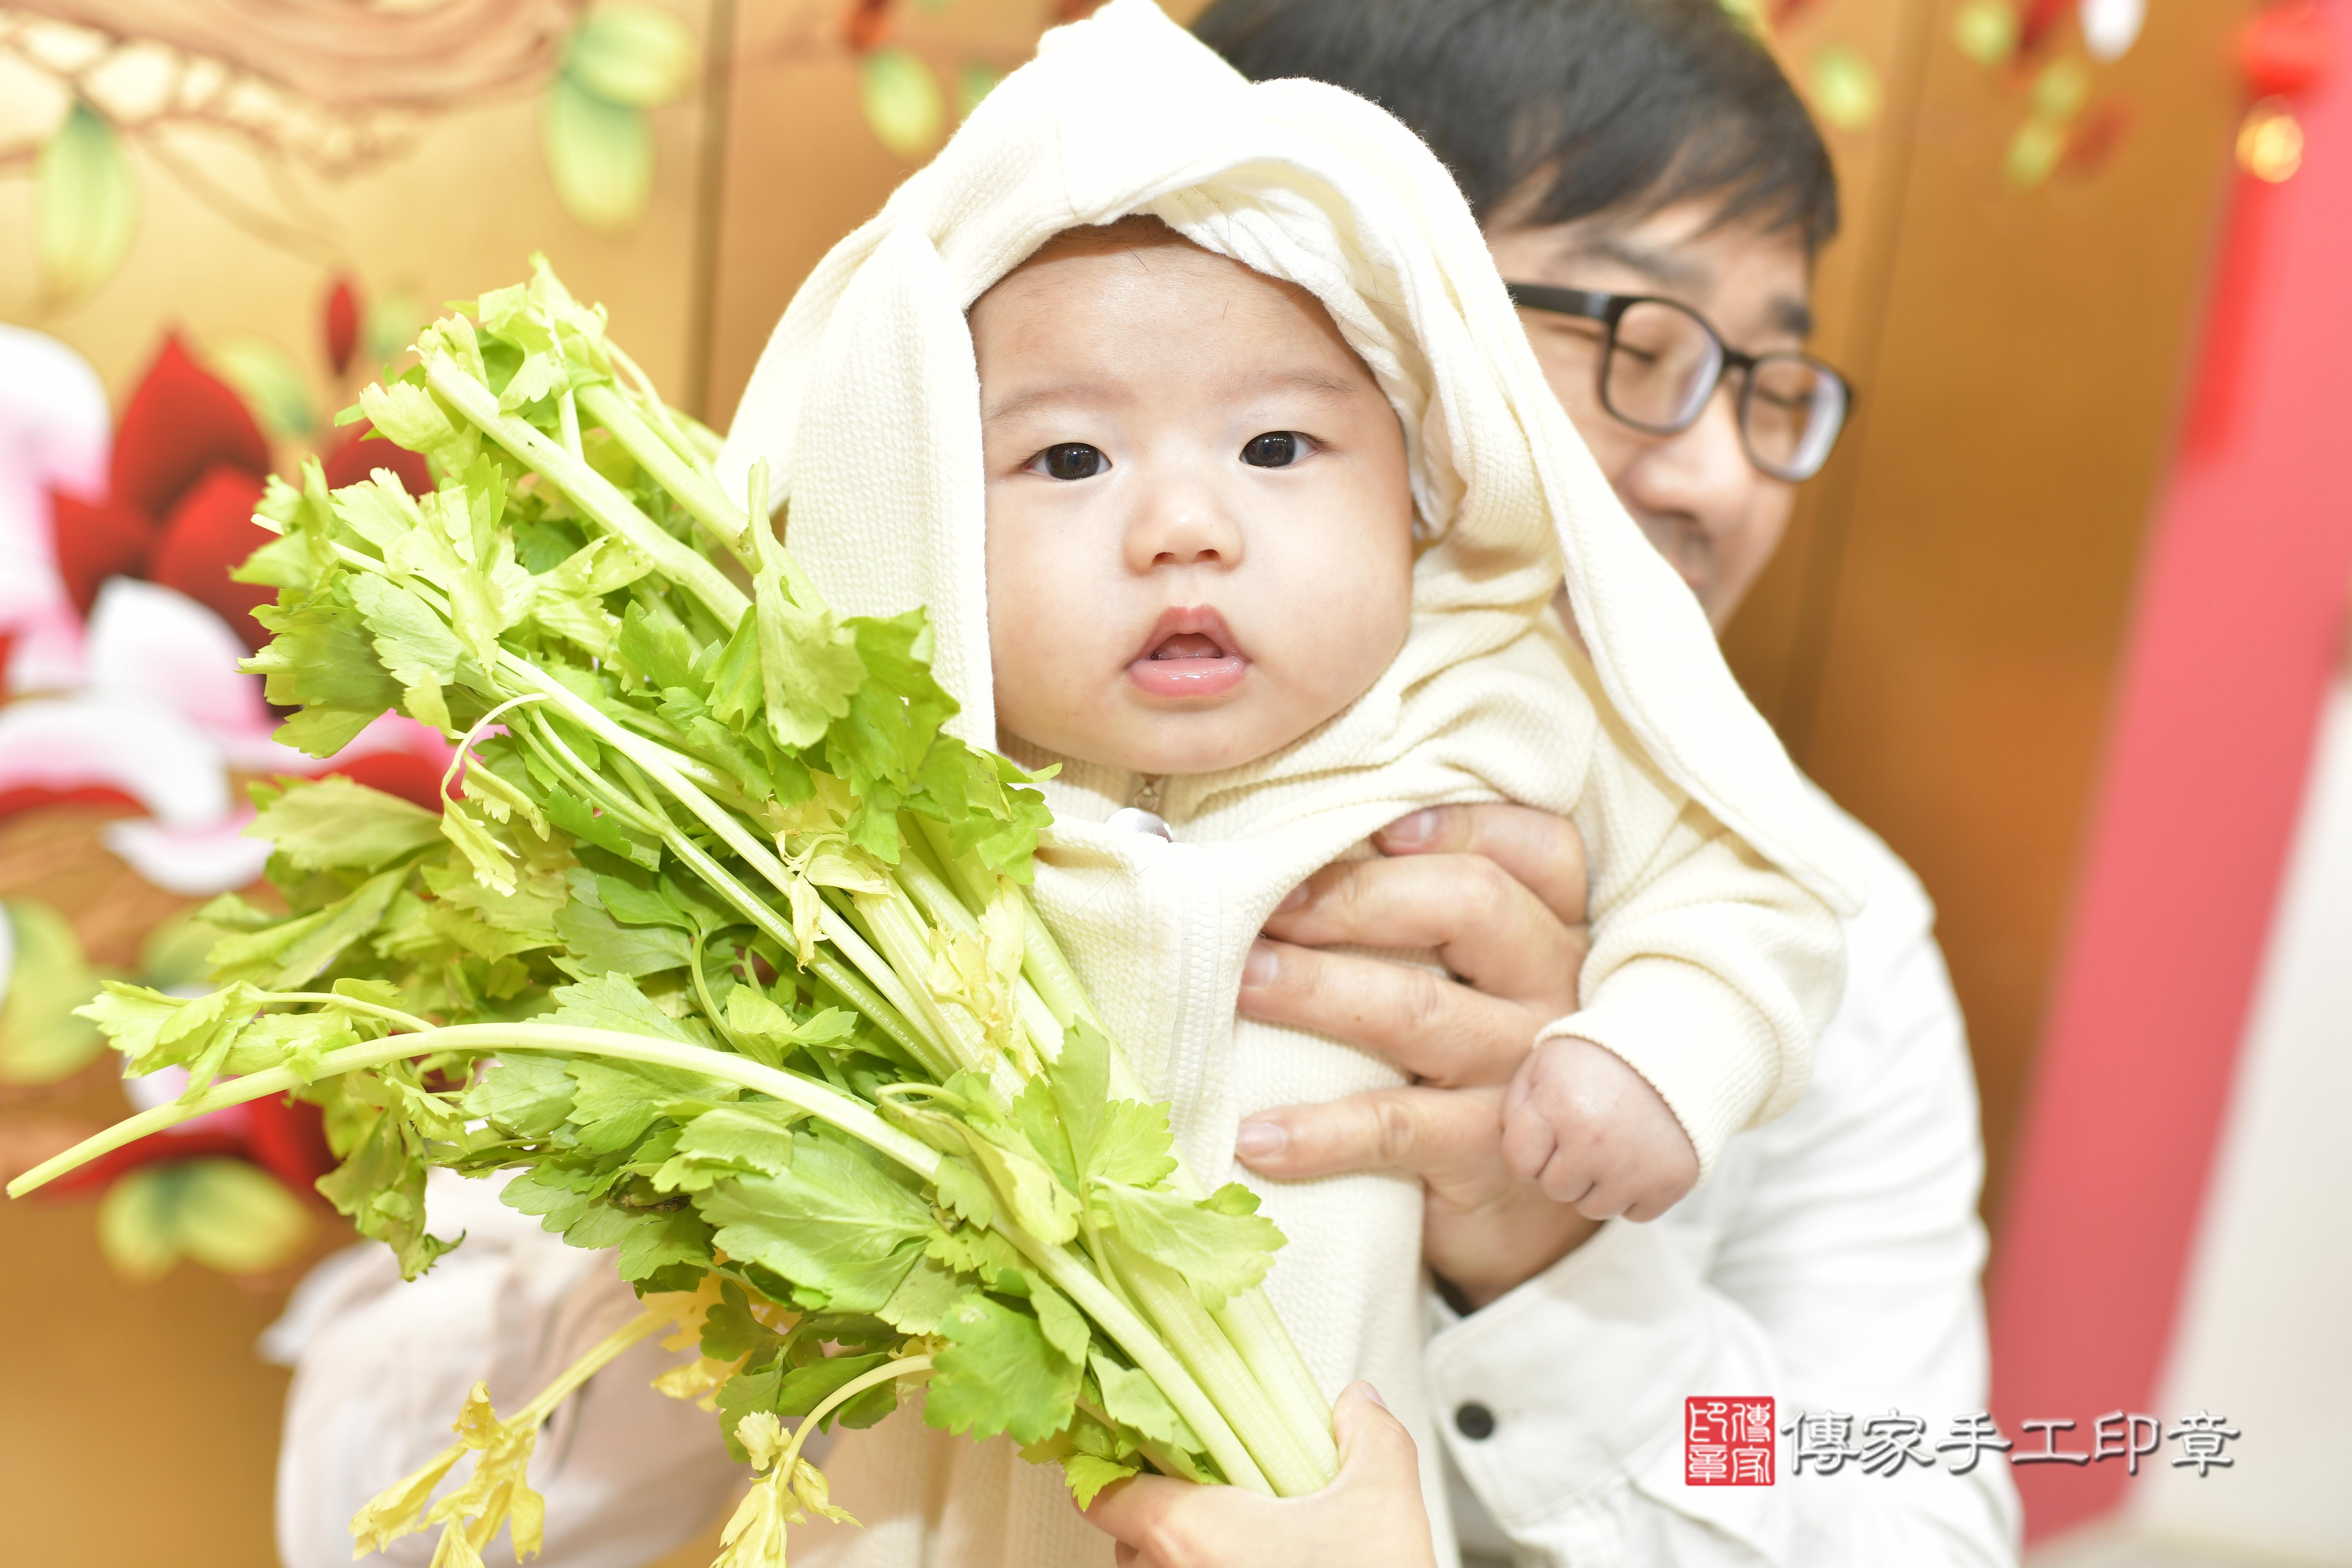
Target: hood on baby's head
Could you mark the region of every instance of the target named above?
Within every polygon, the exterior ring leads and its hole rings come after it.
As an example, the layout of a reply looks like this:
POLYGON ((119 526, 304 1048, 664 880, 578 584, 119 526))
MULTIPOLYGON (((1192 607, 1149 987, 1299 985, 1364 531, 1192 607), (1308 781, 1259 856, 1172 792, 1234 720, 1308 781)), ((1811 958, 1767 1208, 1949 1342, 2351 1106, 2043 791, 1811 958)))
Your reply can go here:
POLYGON ((740 494, 755 460, 770 464, 770 496, 789 510, 791 544, 838 609, 861 615, 929 609, 940 679, 965 707, 950 726, 965 741, 992 744, 978 386, 965 310, 982 292, 1058 236, 1144 216, 1189 241, 1314 294, 1397 410, 1426 545, 1414 576, 1417 615, 1461 616, 1465 647, 1521 633, 1564 574, 1574 617, 1611 703, 1659 766, 1726 824, 1836 904, 1851 901, 1822 815, 1728 673, 1696 602, 1623 511, 1545 383, 1470 211, 1442 164, 1407 128, 1368 100, 1309 80, 1250 83, 1145 0, 1114 0, 1091 18, 1046 34, 1036 58, 999 83, 934 159, 820 263, 785 311, 749 384, 719 462, 720 479, 740 494), (902 459, 878 473, 870 457, 881 437, 902 459))

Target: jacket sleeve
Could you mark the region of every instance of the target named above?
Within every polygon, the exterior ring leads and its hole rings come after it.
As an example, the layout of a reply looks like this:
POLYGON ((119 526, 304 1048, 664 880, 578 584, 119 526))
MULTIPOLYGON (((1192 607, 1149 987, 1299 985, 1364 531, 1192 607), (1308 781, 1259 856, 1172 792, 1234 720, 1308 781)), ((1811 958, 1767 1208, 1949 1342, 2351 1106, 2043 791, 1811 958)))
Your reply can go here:
POLYGON ((1590 767, 1571 816, 1586 842, 1591 863, 1592 947, 1581 973, 1580 1010, 1546 1026, 1538 1040, 1569 1036, 1593 1041, 1622 1058, 1657 1089, 1692 1140, 1705 1180, 1732 1134, 1786 1112, 1801 1096, 1810 1074, 1813 1039, 1837 1007, 1845 974, 1840 921, 1826 903, 1766 860, 1663 777, 1639 752, 1577 658, 1571 660, 1601 717, 1590 767))
MULTIPOLYGON (((346 1250, 315 1268, 262 1342, 263 1355, 293 1367, 278 1461, 276 1533, 284 1568, 341 1568, 352 1561, 351 1517, 377 1492, 421 1466, 451 1441, 450 1424, 473 1384, 486 1382, 495 1410, 509 1414, 640 1308, 605 1254, 580 1251, 497 1203, 488 1184, 434 1171, 427 1197, 437 1233, 467 1232, 466 1243, 417 1280, 403 1284, 388 1251, 373 1244, 346 1250)), ((546 1500, 544 1568, 636 1568, 686 1541, 719 1515, 749 1473, 728 1458, 713 1415, 654 1391, 649 1380, 683 1358, 650 1340, 624 1353, 566 1402, 541 1432, 529 1478, 546 1500)), ((431 1526, 394 1542, 383 1558, 398 1568, 425 1568, 441 1531, 431 1526)), ((462 1485, 470 1465, 462 1461, 442 1490, 462 1485)))
POLYGON ((1448 1319, 1429 1342, 1430 1386, 1453 1460, 1526 1563, 1622 1568, 2011 1568, 2018 1557, 2019 1511, 2005 1455, 1990 1451, 1960 1475, 1967 1453, 1934 1447, 1987 1401, 1987 1353, 1979 1278, 1986 1246, 1975 1206, 1982 1170, 1974 1094, 1958 1012, 1931 936, 1925 898, 1882 847, 1872 846, 1901 882, 1873 875, 1873 905, 1855 924, 1853 990, 1821 1043, 1821 1075, 1796 1113, 1734 1142, 1718 1183, 1651 1226, 1615 1221, 1551 1269, 1468 1319, 1448 1319), (1686 1397, 1774 1395, 1781 1426, 1801 1412, 1851 1415, 1856 1447, 1870 1418, 1896 1414, 1920 1418, 1935 1468, 1905 1461, 1895 1473, 1790 1473, 1790 1439, 1780 1437, 1773 1486, 1685 1486, 1682 1426, 1686 1397), (1454 1418, 1469 1403, 1483 1405, 1492 1421, 1454 1418))

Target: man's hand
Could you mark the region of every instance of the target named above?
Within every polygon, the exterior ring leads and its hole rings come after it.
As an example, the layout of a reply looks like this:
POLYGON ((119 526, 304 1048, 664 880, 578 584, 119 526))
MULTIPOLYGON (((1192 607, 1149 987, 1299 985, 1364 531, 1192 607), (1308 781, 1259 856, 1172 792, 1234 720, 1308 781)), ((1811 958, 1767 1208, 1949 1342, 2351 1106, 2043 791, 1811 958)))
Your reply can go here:
POLYGON ((1501 1146, 1512 1174, 1594 1221, 1623 1215, 1637 1221, 1656 1218, 1690 1192, 1699 1174, 1696 1151, 1680 1123, 1654 1087, 1615 1054, 1591 1041, 1562 1037, 1544 1042, 1526 1059, 1504 1100, 1501 1146))
POLYGON ((1587 951, 1585 861, 1574 826, 1548 813, 1513 805, 1436 807, 1401 819, 1374 838, 1386 858, 1332 865, 1310 879, 1270 918, 1245 966, 1239 1009, 1245 1016, 1318 1029, 1378 1051, 1423 1082, 1443 1086, 1507 1083, 1528 1054, 1538 1029, 1576 1008, 1578 976, 1587 951), (1437 950, 1454 979, 1376 958, 1317 951, 1337 944, 1437 950))
POLYGON ((1388 858, 1328 867, 1270 920, 1244 973, 1239 1009, 1247 1016, 1311 1027, 1378 1050, 1422 1080, 1420 1085, 1262 1112, 1243 1124, 1236 1152, 1254 1171, 1290 1179, 1374 1169, 1406 1169, 1427 1184, 1423 1253, 1432 1268, 1470 1307, 1481 1306, 1556 1261, 1591 1234, 1595 1224, 1510 1174, 1501 1151, 1502 1090, 1527 1059, 1537 1032, 1577 1006, 1577 977, 1586 952, 1586 874, 1581 842, 1571 824, 1547 813, 1512 805, 1437 807, 1400 820, 1375 839, 1388 858), (1455 979, 1370 957, 1317 951, 1341 942, 1390 948, 1437 947, 1455 979))
POLYGON ((1433 1568, 1435 1560, 1412 1438, 1366 1383, 1344 1390, 1333 1412, 1341 1468, 1332 1484, 1307 1497, 1276 1500, 1232 1487, 1203 1486, 1158 1476, 1141 1476, 1105 1489, 1085 1511, 1087 1521, 1116 1539, 1118 1568, 1297 1568, 1307 1564, 1346 1564, 1349 1568, 1433 1568))
POLYGON ((1235 1152, 1252 1170, 1278 1178, 1302 1178, 1358 1171, 1391 1169, 1408 1171, 1425 1183, 1423 1258, 1463 1306, 1480 1308, 1563 1257, 1597 1229, 1597 1223, 1512 1174, 1501 1152, 1503 1089, 1491 1086, 1472 1089, 1405 1088, 1370 1091, 1325 1104, 1284 1107, 1244 1121, 1235 1152))

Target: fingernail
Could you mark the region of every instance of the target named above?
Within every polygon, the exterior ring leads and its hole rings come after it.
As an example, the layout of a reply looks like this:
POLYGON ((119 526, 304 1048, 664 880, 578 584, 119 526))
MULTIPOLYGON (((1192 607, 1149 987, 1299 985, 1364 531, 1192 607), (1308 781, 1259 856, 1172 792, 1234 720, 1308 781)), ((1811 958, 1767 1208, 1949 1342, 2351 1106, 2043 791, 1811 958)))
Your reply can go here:
POLYGON ((1360 1382, 1357 1386, 1360 1388, 1364 1398, 1385 1411, 1389 1408, 1375 1385, 1369 1382, 1360 1382))
POLYGON ((1288 892, 1276 909, 1276 913, 1288 911, 1303 906, 1309 899, 1309 889, 1307 884, 1302 883, 1288 892))
POLYGON ((1254 942, 1245 958, 1242 976, 1242 983, 1244 987, 1259 987, 1273 984, 1278 976, 1280 964, 1278 954, 1270 943, 1261 940, 1254 942))
POLYGON ((1288 1139, 1287 1130, 1277 1122, 1250 1119, 1241 1124, 1237 1133, 1235 1148, 1236 1155, 1244 1160, 1260 1160, 1279 1154, 1286 1146, 1288 1139))
POLYGON ((1419 811, 1399 819, 1382 831, 1381 837, 1388 844, 1405 848, 1419 847, 1434 837, 1437 825, 1437 812, 1433 808, 1419 811))

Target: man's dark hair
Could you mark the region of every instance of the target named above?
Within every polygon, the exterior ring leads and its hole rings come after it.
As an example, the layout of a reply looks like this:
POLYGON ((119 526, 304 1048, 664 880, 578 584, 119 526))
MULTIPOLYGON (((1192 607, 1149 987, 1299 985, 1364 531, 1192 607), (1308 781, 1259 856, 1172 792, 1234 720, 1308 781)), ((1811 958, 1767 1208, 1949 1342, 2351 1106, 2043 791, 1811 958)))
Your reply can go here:
POLYGON ((1194 32, 1251 79, 1304 77, 1342 87, 1381 103, 1420 134, 1454 173, 1482 225, 1503 214, 1513 226, 1545 226, 1614 211, 1643 216, 1687 198, 1718 201, 1720 222, 1747 221, 1799 231, 1810 255, 1832 237, 1840 222, 1834 173, 1817 129, 1774 59, 1712 0, 1216 0, 1194 24, 1194 32))

